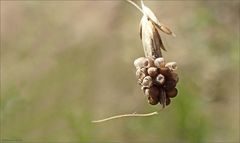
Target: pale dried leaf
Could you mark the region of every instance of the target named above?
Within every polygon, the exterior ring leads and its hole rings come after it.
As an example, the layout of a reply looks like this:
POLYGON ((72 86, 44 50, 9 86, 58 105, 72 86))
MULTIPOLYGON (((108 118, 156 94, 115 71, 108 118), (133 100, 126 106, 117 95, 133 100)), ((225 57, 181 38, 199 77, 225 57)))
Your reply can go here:
POLYGON ((155 37, 159 44, 159 47, 165 51, 166 51, 165 47, 164 46, 160 35, 155 27, 154 26, 156 33, 155 31, 156 35, 155 37))
POLYGON ((159 30, 160 30, 165 33, 169 35, 171 35, 175 36, 175 34, 167 27, 161 23, 160 22, 152 11, 151 9, 144 5, 143 1, 141 1, 142 9, 142 10, 145 16, 146 15, 153 23, 153 24, 157 26, 159 30))
POLYGON ((152 21, 147 18, 148 17, 144 15, 141 20, 141 24, 142 28, 140 35, 141 33, 143 47, 145 54, 146 57, 155 58, 161 57, 162 56, 161 52, 161 48, 165 50, 165 49, 161 40, 161 38, 155 26, 152 22, 152 21))
POLYGON ((155 15, 151 10, 151 9, 144 5, 143 1, 141 1, 142 10, 144 14, 145 15, 150 19, 157 25, 161 26, 162 25, 159 21, 155 15))
POLYGON ((164 25, 161 25, 161 26, 157 24, 155 24, 158 29, 165 33, 169 35, 171 35, 175 37, 176 36, 169 28, 164 25))

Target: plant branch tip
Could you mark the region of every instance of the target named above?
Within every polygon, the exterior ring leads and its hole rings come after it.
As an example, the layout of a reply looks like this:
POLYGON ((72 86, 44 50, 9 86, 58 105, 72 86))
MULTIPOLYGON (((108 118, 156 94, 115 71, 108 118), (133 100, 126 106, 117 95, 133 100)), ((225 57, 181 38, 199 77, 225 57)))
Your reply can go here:
POLYGON ((95 120, 91 122, 93 123, 98 123, 107 121, 120 118, 127 117, 145 117, 155 115, 159 113, 155 111, 155 112, 143 114, 138 114, 135 112, 131 114, 126 114, 118 115, 114 116, 99 120, 95 120))
POLYGON ((143 10, 134 2, 131 0, 125 0, 130 3, 137 8, 140 12, 144 14, 143 10))

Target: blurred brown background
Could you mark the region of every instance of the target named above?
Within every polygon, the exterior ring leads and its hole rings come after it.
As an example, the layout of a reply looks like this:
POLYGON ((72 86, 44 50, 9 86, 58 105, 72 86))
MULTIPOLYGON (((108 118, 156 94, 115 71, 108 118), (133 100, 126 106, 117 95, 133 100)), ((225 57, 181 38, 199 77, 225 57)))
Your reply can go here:
POLYGON ((176 38, 160 33, 168 52, 162 53, 167 61, 176 61, 178 65, 178 72, 180 79, 178 86, 179 94, 172 102, 170 106, 157 115, 150 117, 120 119, 94 125, 91 120, 103 118, 118 114, 129 113, 146 113, 160 110, 160 106, 151 106, 137 84, 133 63, 134 59, 144 55, 138 31, 141 14, 136 8, 124 1, 1 1, 1 140, 6 142, 10 140, 30 142, 147 142, 239 142, 239 64, 239 32, 240 2, 236 0, 223 1, 146 1, 145 4, 153 10, 161 22, 171 28, 177 34, 176 38))

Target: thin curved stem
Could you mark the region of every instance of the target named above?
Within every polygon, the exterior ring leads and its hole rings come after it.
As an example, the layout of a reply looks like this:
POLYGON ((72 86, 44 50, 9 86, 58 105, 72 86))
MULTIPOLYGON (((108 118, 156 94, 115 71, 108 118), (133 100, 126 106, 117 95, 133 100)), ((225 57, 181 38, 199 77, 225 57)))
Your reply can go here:
POLYGON ((144 114, 139 114, 135 113, 129 114, 118 115, 103 119, 99 120, 95 120, 91 122, 95 123, 98 123, 107 121, 120 118, 127 117, 143 117, 150 116, 158 114, 159 113, 155 111, 155 112, 144 114))
POLYGON ((144 14, 143 10, 137 5, 137 4, 130 0, 125 0, 135 6, 138 10, 144 14))

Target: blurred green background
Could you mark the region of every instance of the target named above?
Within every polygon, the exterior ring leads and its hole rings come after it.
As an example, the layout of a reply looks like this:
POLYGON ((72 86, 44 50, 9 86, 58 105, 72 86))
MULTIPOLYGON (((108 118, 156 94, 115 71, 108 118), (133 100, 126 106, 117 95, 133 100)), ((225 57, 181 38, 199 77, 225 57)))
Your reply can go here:
POLYGON ((15 141, 32 142, 163 142, 182 142, 186 143, 215 142, 239 142, 239 77, 239 49, 240 1, 226 1, 148 1, 144 3, 153 10, 161 22, 171 28, 177 34, 175 38, 161 33, 163 41, 168 51, 162 54, 167 61, 176 61, 178 65, 178 72, 180 79, 178 86, 179 94, 166 109, 151 117, 125 118, 98 124, 92 124, 91 120, 99 119, 118 114, 131 113, 147 113, 160 110, 161 106, 150 106, 136 82, 133 60, 144 55, 138 31, 141 14, 136 8, 124 1, 1 1, 1 140, 5 142, 15 141))

